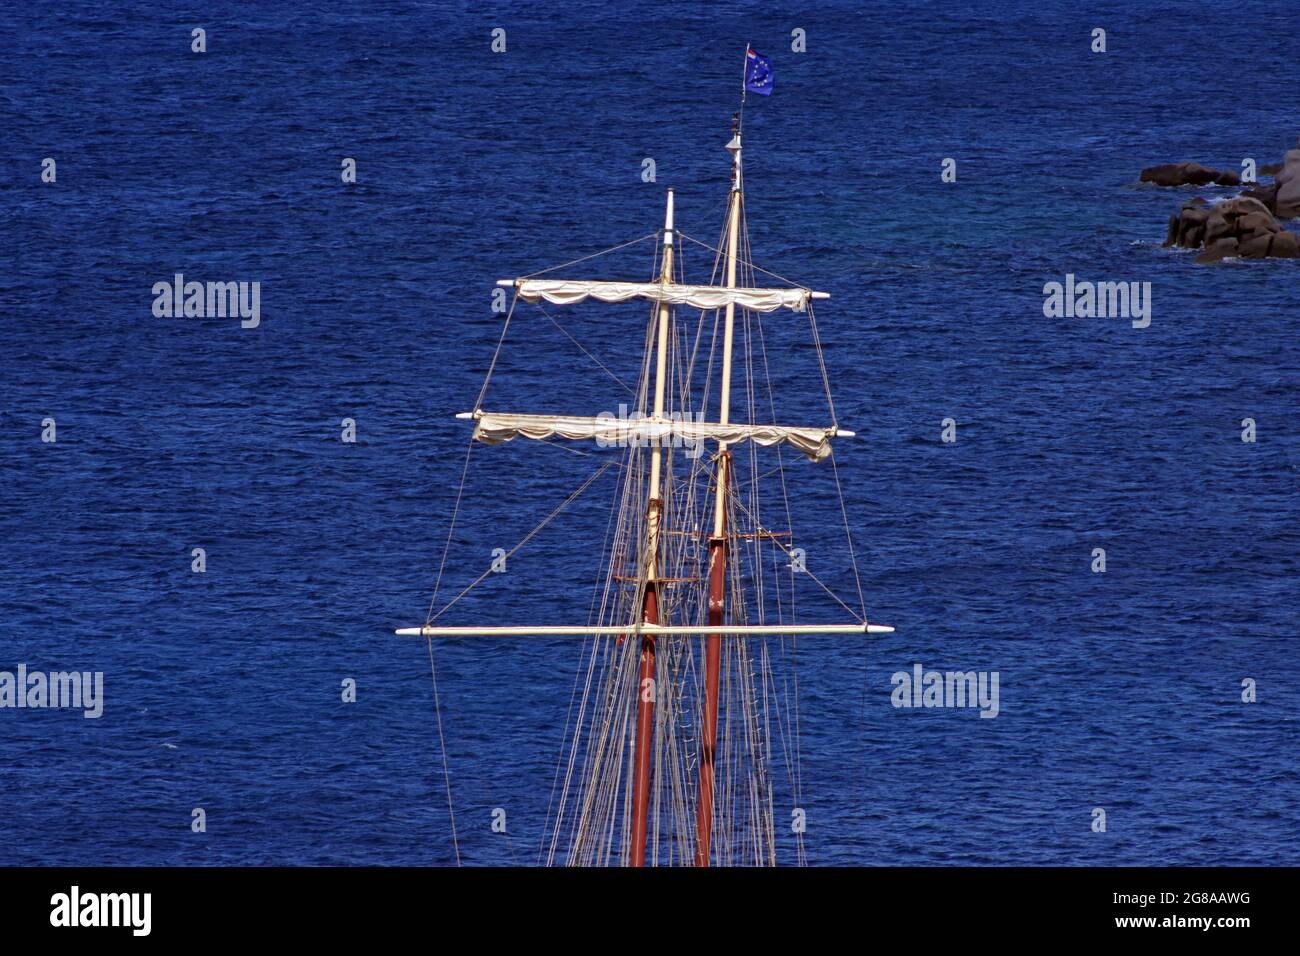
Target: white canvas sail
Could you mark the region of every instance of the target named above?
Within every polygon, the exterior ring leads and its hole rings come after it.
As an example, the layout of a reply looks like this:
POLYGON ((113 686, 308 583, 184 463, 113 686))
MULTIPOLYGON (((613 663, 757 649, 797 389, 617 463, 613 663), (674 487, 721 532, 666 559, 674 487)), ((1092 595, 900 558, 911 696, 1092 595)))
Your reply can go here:
POLYGON ((704 309, 717 309, 732 304, 757 312, 771 312, 784 307, 800 313, 806 310, 809 299, 829 298, 829 294, 801 288, 739 288, 668 283, 649 283, 606 281, 520 279, 499 281, 497 285, 516 288, 520 298, 529 303, 544 301, 559 305, 577 304, 590 298, 609 303, 619 303, 638 298, 671 305, 684 305, 704 309))
POLYGON ((641 418, 622 418, 611 415, 595 417, 480 412, 465 414, 476 419, 474 438, 486 444, 498 444, 520 437, 541 440, 557 437, 574 440, 593 439, 605 445, 620 446, 696 446, 705 441, 719 441, 730 445, 749 440, 763 446, 789 444, 814 461, 820 461, 830 455, 830 439, 839 435, 850 436, 854 433, 833 428, 708 422, 647 417, 641 418))

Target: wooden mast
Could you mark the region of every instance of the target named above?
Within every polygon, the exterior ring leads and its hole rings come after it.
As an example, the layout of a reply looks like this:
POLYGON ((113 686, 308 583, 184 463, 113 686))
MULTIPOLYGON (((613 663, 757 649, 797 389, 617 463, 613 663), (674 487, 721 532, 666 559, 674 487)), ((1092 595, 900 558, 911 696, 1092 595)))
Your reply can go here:
MULTIPOLYGON (((701 729, 697 822, 696 866, 709 867, 715 791, 715 759, 719 697, 721 634, 714 632, 706 637, 705 706, 701 729)), ((713 532, 709 540, 709 595, 707 617, 708 625, 721 626, 724 618, 728 558, 727 535, 727 498, 731 480, 731 455, 725 443, 720 441, 715 495, 713 532)), ((738 119, 733 119, 733 136, 726 148, 733 153, 733 174, 727 231, 726 288, 736 288, 737 248, 742 198, 741 160, 741 140, 738 119)), ((725 318, 719 422, 727 425, 729 418, 735 302, 728 302, 725 308, 725 318)))
MULTIPOLYGON (((823 429, 751 424, 729 426, 736 303, 751 311, 768 312, 781 307, 802 312, 810 300, 830 297, 807 288, 741 288, 737 286, 738 251, 743 205, 740 116, 733 116, 733 135, 726 148, 732 153, 732 180, 727 213, 725 286, 674 284, 674 193, 668 189, 659 282, 541 280, 534 277, 499 280, 525 302, 547 301, 567 305, 591 299, 618 303, 634 297, 655 301, 647 345, 655 361, 655 385, 651 423, 651 466, 646 499, 644 547, 636 562, 643 595, 637 613, 617 624, 570 626, 436 626, 431 623, 460 598, 448 602, 421 627, 397 628, 398 636, 445 637, 494 636, 614 636, 639 640, 637 700, 630 787, 623 798, 631 803, 623 832, 629 835, 620 855, 625 864, 642 868, 646 862, 657 696, 657 638, 704 636, 703 712, 700 719, 696 865, 709 867, 714 819, 722 637, 798 634, 887 634, 894 628, 866 623, 819 625, 725 623, 730 547, 728 504, 735 477, 729 444, 750 440, 766 445, 789 442, 816 461, 825 457, 829 438, 854 434, 834 427, 823 429), (699 579, 664 577, 661 552, 662 525, 671 488, 664 475, 663 442, 678 435, 695 440, 718 439, 713 528, 708 540, 708 599, 704 624, 667 625, 658 587, 661 583, 699 579), (726 312, 718 421, 678 431, 664 416, 673 303, 726 312)), ((640 442, 628 428, 605 429, 601 417, 487 413, 480 407, 487 381, 473 411, 455 417, 475 421, 474 439, 492 445, 521 435, 530 438, 601 439, 611 434, 640 442)), ((622 757, 600 765, 601 776, 582 780, 584 800, 573 839, 572 860, 607 862, 617 807, 605 801, 619 792, 622 757), (598 833, 585 822, 593 799, 600 798, 598 833)), ((626 704, 626 657, 613 674, 610 689, 623 698, 608 700, 609 713, 626 704)), ((550 853, 560 840, 569 783, 567 777, 550 853)), ((604 748, 611 733, 626 733, 623 724, 589 745, 604 748)), ((583 726, 578 727, 572 746, 576 755, 583 726)), ((599 730, 593 716, 590 733, 593 739, 599 730)))
MULTIPOLYGON (((641 639, 636 739, 634 757, 632 833, 628 864, 634 867, 644 867, 647 840, 651 754, 656 696, 656 635, 643 632, 641 639)), ((662 449, 657 442, 652 446, 646 522, 645 585, 641 620, 648 625, 660 625, 658 595, 660 526, 663 510, 663 498, 661 486, 662 449)), ((670 315, 670 306, 662 300, 658 308, 655 380, 653 413, 658 420, 664 416, 670 315)), ((673 191, 668 189, 662 256, 661 284, 672 283, 673 237, 673 191)))

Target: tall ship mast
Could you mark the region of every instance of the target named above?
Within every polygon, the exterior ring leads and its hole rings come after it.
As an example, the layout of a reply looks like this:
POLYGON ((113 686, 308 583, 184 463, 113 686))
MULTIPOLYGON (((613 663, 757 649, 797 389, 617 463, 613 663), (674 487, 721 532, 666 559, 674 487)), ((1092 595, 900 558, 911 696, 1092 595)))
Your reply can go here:
POLYGON ((745 218, 740 114, 736 115, 726 148, 731 158, 730 188, 722 237, 716 246, 691 238, 675 228, 674 190, 667 190, 663 229, 639 241, 655 242, 654 268, 646 281, 525 277, 499 281, 515 295, 486 380, 473 409, 456 416, 473 422, 473 440, 492 446, 516 439, 583 443, 606 461, 565 505, 613 467, 623 476, 604 559, 604 584, 593 597, 587 623, 539 626, 522 623, 451 626, 437 621, 463 594, 435 610, 437 589, 424 625, 395 631, 428 640, 507 636, 571 637, 584 643, 574 711, 567 730, 538 861, 572 865, 776 865, 778 843, 793 844, 792 862, 805 862, 802 829, 778 836, 772 786, 773 750, 780 748, 792 781, 798 752, 797 681, 776 671, 794 664, 800 637, 855 637, 893 632, 891 627, 868 623, 846 513, 843 531, 860 609, 855 610, 810 570, 788 531, 767 528, 764 513, 776 509, 792 527, 788 474, 801 458, 829 464, 839 490, 831 443, 854 434, 837 426, 813 306, 830 295, 786 282, 752 264, 745 218), (590 301, 613 304, 637 301, 650 303, 635 411, 581 415, 529 414, 489 410, 485 399, 510 323, 520 305, 574 306, 590 301), (762 316, 789 311, 806 317, 824 388, 829 422, 810 426, 778 424, 762 316), (841 621, 795 623, 796 594, 808 588, 839 605, 841 621), (685 243, 712 253, 710 282, 689 283, 681 265, 685 243), (741 406, 732 416, 737 371, 741 406))

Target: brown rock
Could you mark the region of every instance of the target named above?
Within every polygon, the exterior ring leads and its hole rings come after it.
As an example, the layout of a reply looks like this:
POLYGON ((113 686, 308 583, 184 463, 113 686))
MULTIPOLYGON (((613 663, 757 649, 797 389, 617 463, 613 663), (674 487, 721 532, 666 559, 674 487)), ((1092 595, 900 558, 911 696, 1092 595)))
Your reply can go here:
POLYGON ((1223 173, 1193 162, 1183 162, 1183 163, 1159 165, 1143 169, 1140 177, 1142 182, 1151 182, 1159 186, 1203 185, 1214 182, 1223 173))
POLYGON ((1194 201, 1184 205, 1179 214, 1175 244, 1189 248, 1196 248, 1200 246, 1206 231, 1206 225, 1210 218, 1211 214, 1208 208, 1196 205, 1194 201))
POLYGON ((1274 235, 1269 254, 1271 257, 1300 259, 1300 234, 1288 230, 1284 230, 1274 235))
POLYGON ((1235 223, 1235 227, 1238 232, 1279 232, 1283 227, 1269 213, 1257 211, 1240 216, 1235 223))
POLYGON ((1262 175, 1275 176, 1283 167, 1283 163, 1273 163, 1264 165, 1257 167, 1257 174, 1262 175))
POLYGON ((1226 217, 1231 218, 1249 214, 1255 212, 1263 212, 1271 215, 1267 205, 1257 198, 1243 194, 1218 204, 1215 208, 1215 212, 1226 217))
POLYGON ((1193 201, 1184 204, 1177 215, 1170 218, 1165 244, 1191 248, 1205 247, 1197 262, 1213 262, 1232 256, 1262 258, 1270 256, 1291 258, 1300 256, 1300 237, 1281 226, 1261 201, 1250 196, 1238 196, 1211 206, 1205 206, 1193 201))
POLYGON ((1238 251, 1238 241, 1234 238, 1223 238, 1211 244, 1207 244, 1207 248, 1195 259, 1196 263, 1207 263, 1221 260, 1225 258, 1236 256, 1238 251))
POLYGON ((1224 216, 1220 215, 1216 212, 1211 214, 1206 223, 1204 241, 1207 248, 1222 237, 1227 236, 1233 231, 1233 227, 1224 216))
POLYGON ((1177 215, 1171 215, 1169 219, 1166 239, 1163 245, 1167 247, 1176 244, 1178 237, 1180 220, 1177 215))
POLYGON ((1271 212, 1276 209, 1276 199, 1278 188, 1276 185, 1265 187, 1258 187, 1254 189, 1247 190, 1240 195, 1242 197, 1255 199, 1271 212))
POLYGON ((1233 187, 1241 185, 1241 180, 1239 174, 1232 170, 1225 170, 1219 174, 1214 181, 1216 185, 1233 187))
POLYGON ((1295 149, 1287 152, 1284 167, 1275 177, 1275 183, 1277 187, 1275 210, 1277 217, 1281 219, 1295 218, 1300 215, 1300 149, 1295 149))
POLYGON ((1238 253, 1243 258, 1266 258, 1269 254, 1269 250, 1274 238, 1270 232, 1266 234, 1245 240, 1238 244, 1238 253))

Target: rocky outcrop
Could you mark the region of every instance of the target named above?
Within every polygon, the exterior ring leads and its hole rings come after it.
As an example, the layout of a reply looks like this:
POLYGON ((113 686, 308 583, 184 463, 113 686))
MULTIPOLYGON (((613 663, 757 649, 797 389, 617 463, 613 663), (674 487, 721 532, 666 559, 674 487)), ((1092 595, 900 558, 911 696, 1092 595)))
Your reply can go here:
MULTIPOLYGON (((1199 197, 1184 204, 1179 213, 1171 217, 1165 245, 1203 249, 1196 262, 1211 262, 1230 257, 1255 258, 1300 258, 1300 235, 1283 227, 1264 203, 1254 198, 1242 196, 1211 205, 1199 197)), ((1297 159, 1300 163, 1300 150, 1296 150, 1297 159)))
POLYGON ((1258 172, 1262 175, 1273 175, 1273 183, 1267 186, 1259 185, 1244 191, 1241 196, 1255 199, 1264 204, 1275 217, 1284 220, 1300 217, 1300 147, 1287 152, 1283 163, 1260 166, 1258 172))
POLYGON ((1229 170, 1219 171, 1194 162, 1181 162, 1183 163, 1158 165, 1142 169, 1140 181, 1153 183, 1158 186, 1174 187, 1189 185, 1203 186, 1211 183, 1222 186, 1239 186, 1241 181, 1240 177, 1235 171, 1229 170))
POLYGON ((1246 198, 1250 198, 1260 202, 1268 209, 1270 213, 1276 214, 1278 186, 1274 184, 1269 186, 1259 186, 1243 191, 1240 196, 1246 198))
MULTIPOLYGON (((1300 218, 1300 146, 1287 152, 1282 163, 1259 166, 1258 173, 1275 177, 1269 186, 1253 184, 1235 198, 1212 205, 1200 196, 1186 202, 1177 214, 1170 217, 1165 245, 1203 250, 1195 261, 1211 262, 1231 257, 1300 259, 1300 234, 1286 229, 1278 220, 1300 218)), ((1220 171, 1189 162, 1150 167, 1142 171, 1141 180, 1161 186, 1208 185, 1240 186, 1240 177, 1233 171, 1220 171)))
POLYGON ((1296 148, 1287 152, 1284 159, 1283 167, 1275 176, 1274 180, 1276 191, 1273 210, 1279 219, 1288 219, 1300 216, 1300 140, 1296 148))

